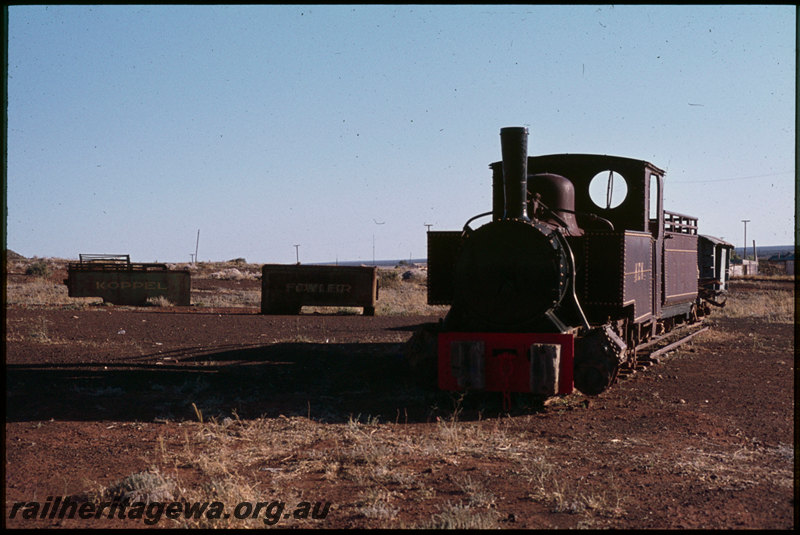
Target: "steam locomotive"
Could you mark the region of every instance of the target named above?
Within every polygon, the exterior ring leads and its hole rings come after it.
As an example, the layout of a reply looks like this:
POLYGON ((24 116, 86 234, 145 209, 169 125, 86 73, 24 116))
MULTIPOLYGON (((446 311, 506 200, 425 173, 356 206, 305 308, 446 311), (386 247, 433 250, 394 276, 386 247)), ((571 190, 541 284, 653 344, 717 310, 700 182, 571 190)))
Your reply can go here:
POLYGON ((582 154, 527 156, 528 130, 520 126, 500 129, 502 161, 490 164, 493 188, 492 210, 469 219, 461 231, 428 231, 428 303, 450 305, 450 311, 434 331, 439 388, 446 390, 474 389, 504 393, 525 392, 546 396, 571 393, 574 387, 587 395, 598 395, 614 383, 621 370, 634 369, 639 349, 676 328, 701 321, 714 305, 724 305, 732 245, 712 237, 698 235, 697 218, 663 210, 664 171, 645 161, 615 156, 582 154), (474 230, 471 226, 476 219, 491 216, 491 220, 474 230), (624 199, 616 200, 624 185, 624 199))

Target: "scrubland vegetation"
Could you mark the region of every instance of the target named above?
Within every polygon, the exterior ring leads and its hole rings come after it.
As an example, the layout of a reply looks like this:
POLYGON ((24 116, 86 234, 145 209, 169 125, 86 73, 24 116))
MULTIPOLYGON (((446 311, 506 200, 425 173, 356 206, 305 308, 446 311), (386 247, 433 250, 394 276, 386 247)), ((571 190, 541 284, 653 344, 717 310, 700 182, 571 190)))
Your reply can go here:
MULTIPOLYGON (((260 308, 260 295, 261 264, 248 264, 240 259, 227 262, 208 262, 168 264, 169 269, 186 270, 192 273, 192 306, 205 307, 260 308), (241 282, 238 286, 209 287, 203 280, 241 282)), ((77 308, 100 305, 103 299, 94 297, 80 298, 70 298, 65 283, 68 260, 47 258, 49 259, 10 260, 5 269, 9 277, 6 288, 6 304, 25 306, 67 306, 77 308)), ((426 269, 404 265, 392 268, 379 267, 379 298, 376 304, 376 315, 424 315, 441 313, 444 307, 427 305, 426 282, 426 269)), ((351 307, 304 307, 303 313, 342 314, 360 314, 362 309, 351 307)), ((148 304, 155 306, 170 306, 165 299, 152 299, 148 304)))

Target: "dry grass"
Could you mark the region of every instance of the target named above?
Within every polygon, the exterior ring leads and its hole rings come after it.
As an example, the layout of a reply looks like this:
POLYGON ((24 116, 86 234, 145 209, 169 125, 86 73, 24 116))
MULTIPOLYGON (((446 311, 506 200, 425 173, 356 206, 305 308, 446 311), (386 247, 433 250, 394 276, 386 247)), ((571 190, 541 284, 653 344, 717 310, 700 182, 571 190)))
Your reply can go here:
POLYGON ((6 304, 22 306, 62 306, 78 308, 83 308, 102 303, 102 298, 93 297, 81 298, 69 298, 67 285, 55 283, 51 280, 39 277, 35 277, 25 282, 7 282, 6 304))
POLYGON ((780 444, 776 447, 746 446, 732 453, 723 451, 714 451, 713 447, 706 450, 689 447, 682 451, 673 464, 673 471, 703 482, 707 487, 722 490, 732 490, 755 486, 768 482, 771 486, 792 488, 793 482, 791 477, 768 470, 763 467, 793 460, 794 454, 792 446, 787 444, 780 444))
POLYGON ((422 270, 413 270, 414 277, 403 280, 403 274, 410 270, 402 267, 395 268, 383 268, 379 270, 380 283, 379 298, 376 304, 376 315, 436 315, 445 312, 448 307, 427 305, 427 283, 426 272, 422 270))
POLYGON ((149 503, 154 502, 162 502, 175 500, 179 491, 177 485, 173 479, 163 475, 156 467, 152 469, 132 474, 102 490, 100 497, 106 500, 128 500, 132 503, 137 502, 149 503))
POLYGON ((147 299, 147 304, 151 306, 164 307, 169 307, 174 305, 166 296, 160 295, 159 296, 151 297, 147 299))
POLYGON ((214 290, 192 290, 192 305, 199 307, 208 307, 212 308, 217 307, 229 308, 244 307, 260 307, 261 299, 261 294, 260 290, 232 289, 219 288, 214 290))
MULTIPOLYGON (((485 459, 496 468, 505 466, 506 474, 532 490, 528 496, 553 511, 580 515, 591 524, 596 519, 621 516, 623 496, 613 478, 613 467, 608 467, 607 475, 588 484, 569 480, 560 474, 556 461, 546 458, 556 451, 544 441, 534 440, 524 428, 510 429, 511 419, 502 418, 473 422, 460 422, 457 408, 450 417, 436 421, 434 432, 414 433, 401 425, 381 424, 376 417, 351 417, 347 423, 325 424, 302 417, 262 418, 244 421, 235 416, 206 419, 197 408, 198 423, 184 425, 183 447, 169 447, 162 438, 157 452, 159 469, 185 490, 179 498, 191 501, 219 500, 227 504, 279 495, 288 500, 311 496, 324 496, 326 487, 354 496, 351 501, 333 504, 337 514, 366 518, 371 526, 383 528, 447 528, 486 529, 499 527, 498 494, 490 485, 494 478, 490 472, 465 474, 458 467, 472 458, 485 459), (414 511, 434 503, 439 511, 422 521, 414 511), (188 486, 179 474, 189 468, 201 481, 188 486), (440 494, 442 473, 446 473, 453 493, 440 494), (301 482, 315 480, 311 490, 301 482)), ((254 527, 262 523, 259 519, 213 521, 213 527, 254 527)), ((198 522, 190 527, 212 527, 209 523, 198 522)), ((292 526, 314 526, 292 521, 292 526)))
POLYGON ((744 292, 733 290, 726 303, 725 307, 716 312, 715 316, 731 318, 747 318, 772 323, 792 324, 795 320, 795 294, 793 285, 788 285, 784 288, 765 287, 744 292))
MULTIPOLYGON (((305 417, 241 419, 236 415, 208 418, 196 407, 197 422, 182 422, 178 433, 158 438, 150 468, 89 493, 96 501, 129 495, 141 500, 175 500, 193 503, 218 501, 228 509, 241 502, 283 501, 288 512, 302 501, 313 503, 335 493, 339 498, 331 501, 330 514, 340 518, 359 519, 372 528, 496 529, 523 488, 528 498, 548 512, 576 517, 578 528, 609 527, 640 501, 637 488, 622 488, 614 474, 631 470, 652 477, 675 479, 678 485, 687 484, 713 492, 730 492, 763 484, 790 489, 793 448, 788 443, 769 447, 754 445, 731 450, 730 445, 709 440, 666 451, 657 446, 648 435, 627 436, 587 448, 582 441, 554 443, 532 437, 533 417, 491 419, 474 422, 460 422, 457 408, 451 416, 420 432, 406 426, 380 423, 379 418, 354 416, 344 423, 321 423, 305 417), (587 468, 584 476, 573 478, 561 468, 576 459, 587 468), (486 468, 464 472, 461 467, 476 459, 484 460, 486 468), (502 494, 510 482, 515 490, 512 495, 502 494), (419 510, 433 511, 420 516, 419 510)), ((264 528, 264 514, 256 518, 183 519, 162 524, 167 527, 212 528, 264 528)), ((280 527, 325 527, 324 520, 279 518, 280 527)))
POLYGON ((255 280, 261 278, 261 264, 246 263, 243 259, 237 259, 225 262, 208 262, 186 263, 168 264, 169 269, 182 270, 187 270, 191 272, 193 278, 204 279, 235 280, 255 280))
POLYGON ((440 512, 432 516, 430 520, 425 522, 420 526, 414 526, 415 528, 428 529, 461 529, 465 530, 486 529, 499 529, 498 514, 493 511, 477 511, 469 505, 455 504, 448 502, 441 508, 440 512))
POLYGON ((246 270, 242 271, 239 269, 234 267, 230 267, 209 274, 208 278, 220 280, 256 280, 261 278, 259 271, 248 271, 246 270))
POLYGON ((734 283, 738 281, 794 281, 794 275, 783 273, 758 273, 760 274, 737 276, 731 279, 734 283))

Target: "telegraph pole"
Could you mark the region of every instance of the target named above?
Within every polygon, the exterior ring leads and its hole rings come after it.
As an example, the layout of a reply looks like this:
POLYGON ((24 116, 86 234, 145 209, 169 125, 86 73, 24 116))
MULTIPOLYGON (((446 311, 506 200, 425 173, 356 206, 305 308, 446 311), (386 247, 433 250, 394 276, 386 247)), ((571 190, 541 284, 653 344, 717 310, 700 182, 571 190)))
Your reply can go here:
POLYGON ((296 261, 298 265, 300 264, 299 259, 299 248, 300 244, 294 244, 294 246, 296 250, 296 261))
POLYGON ((741 220, 744 224, 744 243, 743 260, 747 260, 747 246, 746 233, 747 223, 751 221, 749 220, 741 220))

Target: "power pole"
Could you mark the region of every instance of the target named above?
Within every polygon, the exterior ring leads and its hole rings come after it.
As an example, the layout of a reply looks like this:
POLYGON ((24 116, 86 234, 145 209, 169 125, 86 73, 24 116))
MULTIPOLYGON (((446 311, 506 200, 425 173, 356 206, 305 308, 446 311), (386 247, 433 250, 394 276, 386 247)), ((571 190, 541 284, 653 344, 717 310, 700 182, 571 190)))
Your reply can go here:
POLYGON ((743 260, 747 260, 747 246, 746 233, 747 223, 751 221, 749 220, 741 220, 744 224, 744 243, 743 260))
POLYGON ((196 248, 194 258, 195 262, 196 262, 198 258, 198 254, 199 242, 200 229, 198 229, 197 233, 196 248))
POLYGON ((428 232, 430 232, 430 228, 432 227, 432 224, 424 224, 425 227, 426 225, 427 231, 428 232))
POLYGON ((298 265, 300 264, 299 259, 299 248, 300 244, 294 244, 294 246, 296 249, 296 260, 298 265))

